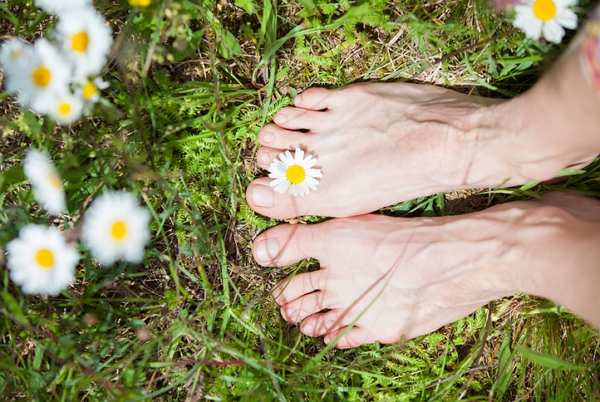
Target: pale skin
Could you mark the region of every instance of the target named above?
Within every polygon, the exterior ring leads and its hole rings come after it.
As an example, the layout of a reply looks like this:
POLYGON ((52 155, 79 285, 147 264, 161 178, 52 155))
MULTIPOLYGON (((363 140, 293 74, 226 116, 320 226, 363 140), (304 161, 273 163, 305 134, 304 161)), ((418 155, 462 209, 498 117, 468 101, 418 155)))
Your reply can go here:
POLYGON ((282 150, 300 147, 317 157, 323 173, 318 190, 300 198, 271 191, 268 177, 255 180, 247 190, 248 205, 261 214, 283 220, 307 214, 340 217, 317 225, 280 225, 261 234, 254 242, 253 253, 258 263, 265 266, 285 266, 309 257, 319 259, 321 270, 300 274, 281 282, 272 292, 285 320, 301 324, 300 330, 310 336, 323 336, 326 344, 336 339, 336 348, 348 348, 371 342, 392 343, 430 332, 469 314, 491 300, 521 292, 542 296, 565 306, 600 328, 599 258, 600 202, 568 194, 549 194, 543 200, 509 203, 476 213, 453 217, 400 219, 368 214, 376 209, 405 200, 454 189, 519 185, 534 180, 548 180, 564 168, 584 166, 600 154, 600 98, 584 76, 576 45, 529 91, 507 102, 464 95, 431 86, 395 83, 355 85, 334 91, 318 88, 306 90, 295 101, 295 107, 283 108, 259 134, 258 164, 265 168, 282 150))

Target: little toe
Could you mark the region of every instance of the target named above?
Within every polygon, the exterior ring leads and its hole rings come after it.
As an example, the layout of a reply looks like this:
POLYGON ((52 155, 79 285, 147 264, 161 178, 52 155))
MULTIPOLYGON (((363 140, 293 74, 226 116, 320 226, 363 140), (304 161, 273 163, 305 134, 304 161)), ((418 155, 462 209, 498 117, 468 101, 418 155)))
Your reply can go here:
POLYGON ((324 341, 327 345, 333 341, 336 341, 335 347, 339 349, 343 349, 354 348, 368 343, 372 343, 376 341, 369 339, 370 332, 363 328, 354 326, 345 333, 343 332, 347 330, 347 327, 343 327, 328 333, 324 337, 324 341))
MULTIPOLYGON (((282 307, 286 305, 294 302, 298 299, 308 295, 319 290, 325 289, 326 283, 326 278, 322 269, 321 270, 298 274, 277 283, 271 293, 272 293, 276 303, 282 307)), ((290 305, 298 311, 300 304, 290 305)), ((320 311, 321 309, 312 311, 312 313, 320 311)), ((301 319, 306 318, 305 314, 301 319)), ((313 303, 317 303, 316 299, 313 303)))
POLYGON ((285 107, 275 115, 273 121, 279 126, 291 130, 307 130, 314 132, 318 129, 322 131, 326 131, 331 123, 331 114, 326 111, 320 111, 310 110, 294 107, 285 107))
POLYGON ((347 325, 344 321, 344 314, 342 314, 340 310, 335 309, 327 312, 316 313, 309 316, 303 321, 300 327, 301 332, 308 336, 315 337, 321 336, 337 330, 347 325))
POLYGON ((316 227, 318 225, 296 225, 284 224, 272 228, 262 233, 254 240, 252 249, 255 260, 262 266, 287 266, 306 258, 318 258, 321 256, 323 247, 320 232, 316 227))
POLYGON ((306 149, 310 147, 310 141, 313 134, 309 133, 303 133, 299 131, 294 131, 283 128, 271 123, 263 127, 259 133, 258 140, 261 145, 274 149, 283 150, 301 148, 306 149))
POLYGON ((334 107, 339 106, 342 99, 338 96, 339 92, 324 88, 315 87, 306 90, 294 98, 294 105, 300 108, 314 110, 322 110, 334 107))
POLYGON ((320 312, 328 307, 325 300, 325 292, 321 291, 316 291, 304 295, 282 306, 281 311, 282 317, 287 321, 293 324, 297 323, 311 315, 320 312))

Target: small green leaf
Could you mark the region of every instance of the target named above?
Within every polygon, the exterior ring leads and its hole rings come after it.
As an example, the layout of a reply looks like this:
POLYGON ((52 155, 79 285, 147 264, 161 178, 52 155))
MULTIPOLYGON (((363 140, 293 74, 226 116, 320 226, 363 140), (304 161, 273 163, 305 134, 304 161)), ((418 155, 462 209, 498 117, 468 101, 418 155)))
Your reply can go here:
POLYGON ((231 58, 242 54, 241 47, 233 34, 227 30, 221 29, 216 31, 217 37, 217 46, 218 50, 222 57, 227 58, 231 58))
POLYGON ((501 400, 507 389, 510 382, 512 372, 511 363, 512 361, 511 356, 512 354, 510 348, 510 336, 505 336, 502 342, 498 356, 498 371, 496 384, 495 391, 495 395, 498 400, 501 400))
POLYGON ((555 177, 560 177, 567 176, 576 175, 580 174, 585 173, 585 170, 575 169, 563 169, 562 171, 558 173, 555 177))
POLYGON ((16 299, 8 292, 5 291, 1 294, 6 308, 10 314, 11 314, 20 321, 26 325, 30 325, 29 321, 21 309, 16 299))
POLYGON ((519 188, 519 191, 525 191, 530 189, 536 186, 541 182, 537 181, 530 181, 519 188))
POLYGON ((559 358, 542 353, 534 351, 529 348, 521 346, 516 346, 516 350, 522 354, 525 358, 534 363, 547 368, 561 370, 587 370, 588 367, 583 365, 579 365, 563 360, 559 358))
POLYGON ((235 5, 238 7, 242 8, 249 14, 253 14, 256 7, 256 5, 254 1, 250 0, 235 0, 235 5))

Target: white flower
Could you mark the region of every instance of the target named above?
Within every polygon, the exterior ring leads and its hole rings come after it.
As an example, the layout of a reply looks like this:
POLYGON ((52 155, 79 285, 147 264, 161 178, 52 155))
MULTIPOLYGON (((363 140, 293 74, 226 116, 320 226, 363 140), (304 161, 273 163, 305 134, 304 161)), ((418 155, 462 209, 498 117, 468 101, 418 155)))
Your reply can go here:
POLYGON ((53 215, 58 215, 66 210, 66 199, 61 179, 51 161, 46 153, 31 148, 27 153, 24 162, 23 167, 25 175, 30 181, 32 185, 36 201, 46 210, 53 215))
POLYGON ((66 10, 81 9, 85 7, 92 7, 92 0, 35 0, 35 4, 46 12, 50 14, 57 14, 62 12, 66 10))
POLYGON ((150 216, 146 209, 139 207, 136 199, 131 193, 121 192, 110 192, 100 196, 94 200, 90 208, 85 215, 82 230, 82 239, 89 248, 93 257, 102 265, 112 265, 116 260, 121 259, 134 263, 142 262, 144 255, 144 248, 150 239, 149 224, 150 216))
POLYGON ((318 183, 316 179, 322 177, 320 169, 311 169, 316 164, 317 160, 309 155, 304 159, 304 151, 299 148, 297 148, 293 157, 288 149, 284 154, 279 155, 280 160, 275 159, 269 167, 269 177, 275 179, 269 184, 278 192, 283 193, 287 191, 293 196, 309 194, 310 190, 316 191, 318 183))
POLYGON ((7 90, 11 92, 20 92, 19 96, 19 100, 24 103, 34 103, 34 107, 43 109, 43 104, 40 100, 44 97, 57 92, 65 92, 69 91, 69 85, 71 77, 72 68, 70 64, 64 60, 55 47, 45 39, 38 39, 35 43, 31 52, 26 52, 22 57, 24 58, 22 63, 20 63, 21 69, 12 73, 10 79, 7 83, 7 90), (40 104, 36 106, 36 101, 40 104))
POLYGON ((48 114, 54 120, 64 124, 70 124, 76 121, 81 117, 83 109, 83 100, 79 97, 68 92, 58 93, 42 98, 44 99, 43 112, 48 114))
POLYGON ((106 63, 106 58, 110 50, 112 43, 112 31, 106 24, 105 19, 92 8, 86 8, 66 11, 59 15, 59 20, 56 26, 57 35, 63 52, 75 66, 75 77, 86 77, 100 72, 106 63))
POLYGON ((94 103, 97 103, 100 99, 100 90, 107 88, 110 85, 99 77, 98 77, 92 81, 93 80, 85 80, 78 82, 78 86, 76 90, 77 95, 81 97, 84 101, 84 111, 89 111, 94 103))
POLYGON ((565 33, 563 27, 574 29, 577 27, 577 17, 574 11, 567 7, 577 4, 577 0, 525 0, 525 4, 515 6, 516 16, 515 20, 513 24, 524 31, 527 37, 537 40, 542 34, 548 41, 560 43, 565 33))
POLYGON ((24 67, 23 63, 31 57, 28 53, 32 52, 33 46, 19 39, 14 39, 4 42, 0 48, 0 60, 6 73, 8 78, 15 74, 18 74, 20 70, 24 67))
POLYGON ((74 280, 75 269, 79 259, 79 253, 67 244, 61 232, 56 227, 46 227, 39 225, 30 224, 19 230, 19 237, 9 242, 6 247, 8 255, 7 262, 11 280, 22 288, 23 292, 29 294, 54 295, 67 288, 74 280))

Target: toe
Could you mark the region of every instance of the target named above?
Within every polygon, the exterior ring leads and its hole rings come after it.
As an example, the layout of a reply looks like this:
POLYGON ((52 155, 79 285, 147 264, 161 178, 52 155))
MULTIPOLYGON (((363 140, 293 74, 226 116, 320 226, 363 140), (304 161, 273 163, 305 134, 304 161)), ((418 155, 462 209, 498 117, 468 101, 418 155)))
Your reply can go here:
POLYGON ((286 107, 281 110, 275 115, 273 121, 279 126, 291 130, 307 130, 314 132, 317 130, 326 131, 331 123, 331 112, 310 110, 293 107, 286 107))
POLYGON ((307 196, 292 196, 287 193, 280 193, 275 191, 270 185, 272 178, 264 177, 255 180, 249 185, 246 191, 246 200, 249 206, 256 212, 262 215, 281 220, 294 218, 300 216, 308 215, 312 204, 310 194, 307 196))
POLYGON ((314 110, 321 110, 339 106, 341 99, 338 91, 331 90, 323 88, 310 88, 303 92, 294 99, 295 106, 300 108, 314 110))
POLYGON ((348 324, 344 322, 344 315, 338 310, 333 310, 323 313, 316 313, 306 318, 302 323, 300 327, 301 332, 309 336, 314 337, 321 336, 337 330, 348 324))
POLYGON ((272 228, 263 233, 254 240, 252 249, 254 257, 259 264, 263 266, 283 266, 290 265, 306 258, 318 258, 322 256, 323 244, 318 225, 296 225, 284 224, 272 228))
POLYGON ((261 130, 258 137, 259 143, 264 146, 274 149, 282 150, 300 148, 306 149, 310 148, 311 137, 315 134, 309 133, 303 133, 299 131, 291 131, 274 124, 269 124, 264 127, 261 130))
POLYGON ((282 154, 282 150, 263 146, 258 149, 256 157, 257 163, 260 167, 264 169, 268 169, 271 163, 276 159, 277 159, 280 154, 282 154))
MULTIPOLYGON (((319 312, 329 307, 325 304, 325 296, 326 292, 322 291, 314 291, 314 292, 306 294, 282 306, 281 311, 282 317, 287 321, 293 324, 300 322, 305 318, 319 312)), ((286 298, 279 292, 280 297, 279 300, 286 298)), ((276 289, 274 294, 278 294, 276 289)))
MULTIPOLYGON (((295 275, 278 283, 272 291, 276 303, 283 307, 288 307, 297 313, 304 308, 308 313, 301 316, 300 320, 311 314, 319 311, 327 307, 322 307, 315 310, 317 304, 323 303, 323 292, 319 295, 311 293, 325 288, 325 280, 324 270, 318 270, 318 271, 303 273, 295 275), (310 296, 312 296, 304 301, 299 299, 310 296)), ((291 313, 289 316, 292 317, 291 313)))
POLYGON ((355 326, 350 329, 345 333, 344 332, 348 327, 343 327, 328 333, 324 337, 324 341, 327 345, 331 342, 336 340, 335 347, 339 349, 343 349, 354 348, 365 344, 374 342, 374 340, 369 339, 369 331, 363 328, 355 326))

